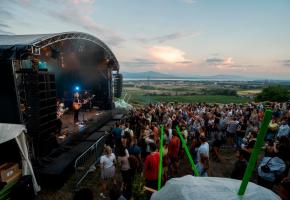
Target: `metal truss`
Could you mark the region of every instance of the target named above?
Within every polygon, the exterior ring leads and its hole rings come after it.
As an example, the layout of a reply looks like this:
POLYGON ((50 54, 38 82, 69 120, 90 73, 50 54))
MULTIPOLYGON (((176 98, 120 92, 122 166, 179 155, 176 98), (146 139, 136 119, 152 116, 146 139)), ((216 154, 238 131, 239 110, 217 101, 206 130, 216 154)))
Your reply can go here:
POLYGON ((113 61, 113 63, 110 62, 112 66, 109 67, 112 67, 114 71, 115 70, 119 71, 119 64, 115 56, 108 46, 103 42, 99 39, 91 35, 85 33, 79 32, 64 32, 66 33, 61 33, 45 35, 42 37, 32 42, 32 45, 35 47, 33 48, 36 54, 37 51, 38 53, 37 48, 41 49, 45 47, 49 46, 55 43, 66 40, 86 40, 92 42, 97 45, 103 49, 104 49, 107 54, 109 60, 113 61))

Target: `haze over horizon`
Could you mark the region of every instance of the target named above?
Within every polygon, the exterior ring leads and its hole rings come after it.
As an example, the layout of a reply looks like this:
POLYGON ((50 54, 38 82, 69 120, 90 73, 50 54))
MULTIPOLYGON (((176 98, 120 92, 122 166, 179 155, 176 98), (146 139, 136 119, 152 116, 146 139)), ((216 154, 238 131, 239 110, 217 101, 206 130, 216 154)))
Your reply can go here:
POLYGON ((251 77, 258 77, 266 79, 290 79, 290 28, 289 24, 290 16, 290 0, 259 0, 255 1, 245 0, 241 1, 223 0, 216 1, 204 0, 125 0, 121 1, 105 0, 46 0, 41 1, 33 0, 2 0, 0 4, 0 34, 31 34, 76 31, 86 32, 95 36, 107 43, 119 60, 121 72, 136 72, 153 71, 181 76, 188 76, 201 75, 206 76, 222 74, 227 75, 237 75, 251 77))

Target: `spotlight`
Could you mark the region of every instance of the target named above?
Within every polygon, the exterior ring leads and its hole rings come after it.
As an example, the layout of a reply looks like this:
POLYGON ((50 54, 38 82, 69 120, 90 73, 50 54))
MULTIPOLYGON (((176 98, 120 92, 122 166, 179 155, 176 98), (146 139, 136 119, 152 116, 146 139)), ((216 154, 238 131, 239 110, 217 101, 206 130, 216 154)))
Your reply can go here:
POLYGON ((79 90, 80 92, 80 87, 79 86, 75 86, 74 90, 78 92, 79 90))
POLYGON ((46 69, 47 68, 46 64, 48 64, 44 61, 41 61, 41 59, 38 63, 38 68, 41 69, 46 69))

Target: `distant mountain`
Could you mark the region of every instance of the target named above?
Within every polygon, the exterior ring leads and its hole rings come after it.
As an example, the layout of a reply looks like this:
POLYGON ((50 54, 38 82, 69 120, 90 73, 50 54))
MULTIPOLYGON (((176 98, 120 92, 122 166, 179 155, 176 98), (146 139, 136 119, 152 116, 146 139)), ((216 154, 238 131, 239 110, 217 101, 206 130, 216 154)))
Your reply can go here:
POLYGON ((214 80, 248 80, 250 79, 242 76, 234 75, 222 75, 204 76, 197 75, 193 76, 180 76, 167 74, 153 71, 148 71, 146 72, 141 72, 137 73, 125 72, 122 73, 124 78, 127 79, 145 79, 149 78, 158 79, 158 78, 163 79, 195 79, 214 80))
POLYGON ((134 73, 128 72, 124 72, 122 73, 125 79, 126 78, 154 78, 174 78, 176 77, 168 74, 166 74, 152 71, 148 71, 146 72, 134 73))
POLYGON ((223 79, 232 80, 236 80, 249 79, 247 78, 242 76, 234 75, 214 75, 212 76, 202 76, 199 78, 206 79, 223 79))

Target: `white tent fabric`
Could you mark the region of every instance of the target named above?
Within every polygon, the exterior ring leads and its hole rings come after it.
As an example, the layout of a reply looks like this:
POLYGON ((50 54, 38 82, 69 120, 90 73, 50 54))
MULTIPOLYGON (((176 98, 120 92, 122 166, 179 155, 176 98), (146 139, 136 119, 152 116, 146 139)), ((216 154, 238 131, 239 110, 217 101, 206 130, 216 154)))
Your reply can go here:
POLYGON ((0 144, 6 142, 15 138, 19 135, 25 130, 26 130, 24 125, 16 124, 8 124, 0 123, 0 144))
POLYGON ((116 99, 118 100, 114 102, 115 104, 115 108, 118 109, 122 109, 129 110, 133 109, 133 106, 126 102, 125 101, 124 99, 116 99))
POLYGON ((153 193, 151 200, 190 200, 194 199, 211 200, 218 200, 222 199, 229 200, 276 200, 280 200, 280 197, 278 196, 270 190, 250 182, 248 185, 245 195, 242 197, 238 196, 237 193, 240 186, 241 182, 240 180, 231 179, 227 178, 209 177, 196 177, 189 175, 183 177, 170 179, 160 191, 153 193))
POLYGON ((24 125, 14 124, 8 124, 0 123, 0 145, 3 143, 13 139, 15 139, 18 145, 22 158, 22 174, 25 175, 31 175, 32 177, 33 184, 35 193, 39 192, 41 189, 36 180, 32 165, 30 161, 28 151, 28 147, 26 143, 26 140, 25 135, 26 129, 24 125))

